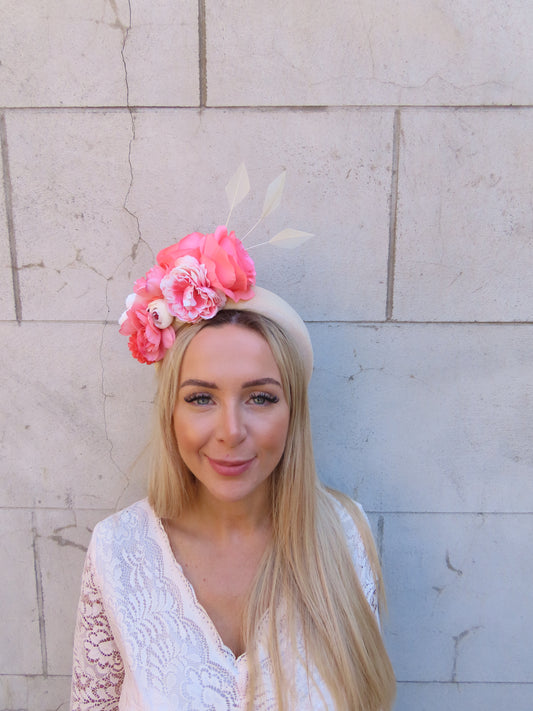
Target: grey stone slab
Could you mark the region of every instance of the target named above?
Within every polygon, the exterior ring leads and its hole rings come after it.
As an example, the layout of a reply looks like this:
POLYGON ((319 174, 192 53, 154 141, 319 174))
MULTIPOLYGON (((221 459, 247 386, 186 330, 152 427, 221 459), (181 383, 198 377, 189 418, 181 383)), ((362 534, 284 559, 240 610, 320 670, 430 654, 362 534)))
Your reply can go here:
POLYGON ((533 264, 533 212, 531 204, 531 187, 533 183, 533 111, 525 109, 505 111, 407 111, 402 114, 394 303, 393 317, 398 320, 483 321, 533 321, 533 282, 531 275, 533 264))
POLYGON ((183 0, 177 4, 168 0, 155 0, 149 3, 131 3, 126 0, 114 0, 104 3, 87 3, 80 0, 70 0, 67 9, 61 0, 29 0, 22 4, 14 0, 4 0, 0 8, 0 24, 4 30, 2 62, 0 66, 0 105, 13 107, 85 106, 119 106, 128 103, 155 105, 185 105, 198 103, 198 50, 197 5, 196 0, 183 0))
POLYGON ((41 655, 40 614, 38 599, 34 551, 34 534, 31 512, 18 510, 0 509, 0 564, 3 575, 0 597, 0 604, 3 611, 2 620, 2 641, 0 645, 0 667, 3 674, 39 674, 43 672, 43 660, 41 655))
POLYGON ((96 523, 111 513, 111 511, 77 511, 43 510, 35 512, 35 522, 37 534, 37 547, 42 580, 44 621, 45 625, 48 672, 53 675, 70 675, 72 667, 72 648, 77 606, 80 592, 81 577, 85 555, 92 531, 96 523))
MULTIPOLYGON (((393 116, 389 110, 352 111, 342 110, 303 112, 253 111, 217 111, 141 112, 136 119, 136 138, 131 150, 135 178, 129 198, 130 209, 138 216, 144 245, 151 247, 152 254, 144 250, 145 270, 151 266, 157 251, 193 231, 210 232, 229 217, 225 186, 242 160, 246 163, 252 186, 251 194, 233 212, 229 224, 242 239, 260 216, 268 184, 286 167, 287 179, 281 206, 244 241, 256 263, 258 284, 271 288, 289 300, 306 319, 384 319, 385 310, 388 245, 391 148, 393 116), (253 249, 287 226, 314 233, 315 237, 294 251, 267 245, 253 249)), ((113 289, 121 282, 123 298, 131 291, 132 279, 116 276, 113 289)))
POLYGON ((385 624, 387 643, 397 676, 402 681, 533 683, 533 671, 530 654, 533 629, 533 603, 530 592, 533 584, 532 560, 533 514, 514 515, 422 514, 385 514, 383 524, 383 563, 388 590, 389 617, 385 624))
POLYGON ((339 0, 333 4, 310 0, 304 3, 285 3, 281 0, 265 3, 230 2, 222 5, 214 0, 206 2, 207 30, 208 101, 210 105, 340 105, 397 104, 446 105, 531 104, 533 88, 533 49, 529 39, 533 33, 533 18, 529 4, 518 0, 502 3, 497 0, 445 3, 428 0, 412 3, 339 0))
POLYGON ((452 710, 457 711, 502 711, 507 708, 516 711, 532 711, 533 686, 529 684, 490 684, 414 683, 399 683, 398 688, 398 695, 394 711, 448 711, 452 710))
POLYGON ((533 416, 531 349, 532 333, 530 325, 392 324, 382 325, 310 324, 315 351, 315 367, 310 390, 315 447, 320 475, 329 483, 359 498, 367 509, 379 511, 533 511, 533 447, 530 429, 533 416))
MULTIPOLYGON (((107 361, 102 344, 104 326, 92 324, 75 324, 30 323, 19 326, 12 324, 0 325, 3 343, 9 343, 9 355, 3 350, 4 398, 7 405, 2 413, 0 448, 3 463, 2 480, 4 491, 4 505, 19 506, 73 508, 112 508, 130 483, 130 473, 122 470, 113 453, 113 443, 107 431, 107 407, 110 397, 102 384, 107 361)), ((124 436, 131 438, 130 462, 137 457, 140 444, 132 438, 137 434, 124 427, 124 436)))
POLYGON ((14 676, 0 675, 0 703, 3 711, 68 711, 70 698, 70 675, 61 677, 55 676, 14 676))
POLYGON ((78 111, 50 112, 7 112, 7 126, 13 194, 13 206, 21 287, 23 319, 66 320, 104 319, 109 315, 108 296, 109 285, 122 262, 135 252, 138 239, 136 220, 128 211, 126 204, 131 180, 129 148, 133 133, 128 112, 82 112, 78 111))

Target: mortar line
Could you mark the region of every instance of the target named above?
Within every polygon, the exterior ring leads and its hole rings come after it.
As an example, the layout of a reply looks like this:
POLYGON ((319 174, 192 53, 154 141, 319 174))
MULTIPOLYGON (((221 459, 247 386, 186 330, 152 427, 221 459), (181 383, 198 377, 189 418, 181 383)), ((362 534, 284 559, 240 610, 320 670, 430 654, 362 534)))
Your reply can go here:
POLYGON ((517 686, 533 686, 533 682, 525 681, 505 681, 467 680, 461 680, 453 681, 449 680, 445 681, 439 680, 405 680, 397 679, 397 684, 428 685, 437 685, 446 686, 446 685, 455 687, 472 685, 483 686, 494 686, 498 685, 517 686))
MULTIPOLYGON (((533 321, 474 321, 466 320, 462 321, 408 320, 393 319, 389 321, 383 320, 326 320, 304 319, 306 324, 322 326, 357 326, 373 328, 396 326, 447 326, 468 327, 472 326, 487 327, 533 327, 533 321)), ((116 319, 103 320, 99 319, 46 319, 25 319, 25 324, 44 324, 101 325, 116 325, 116 319)), ((4 323, 10 323, 14 319, 4 319, 4 323)))
MULTIPOLYGON (((470 510, 466 511, 462 510, 397 510, 373 509, 365 506, 365 512, 369 515, 382 516, 402 516, 406 515, 413 516, 469 516, 504 517, 508 516, 519 517, 529 517, 533 515, 533 510, 529 511, 499 511, 494 509, 488 510, 470 510)), ((65 506, 40 506, 0 505, 0 511, 27 511, 31 512, 40 511, 56 511, 63 512, 67 511, 104 513, 108 511, 115 512, 115 508, 108 506, 95 507, 77 506, 73 506, 70 509, 65 506)))
POLYGON ((392 161, 391 180, 390 203, 389 236, 389 243, 387 273, 386 319, 388 321, 392 320, 393 314, 394 286, 396 250, 397 215, 398 193, 398 178, 400 147, 401 119, 401 109, 396 109, 394 114, 393 133, 392 161))
POLYGON ((22 319, 22 308, 16 244, 12 197, 12 186, 10 172, 7 131, 7 128, 4 113, 0 113, 0 135, 2 166, 3 172, 4 194, 7 228, 10 253, 10 258, 12 277, 12 282, 16 321, 20 326, 22 319))
POLYGON ((37 539, 38 535, 35 522, 35 512, 32 510, 32 525, 33 541, 32 545, 34 557, 34 572, 35 576, 39 626, 41 654, 43 674, 46 679, 48 675, 48 666, 45 623, 44 608, 44 599, 42 581, 42 574, 37 544, 37 539))
MULTIPOLYGON (((245 104, 225 105, 219 104, 204 107, 212 111, 239 111, 243 110, 259 112, 278 111, 319 112, 349 110, 359 110, 363 111, 376 110, 389 111, 393 110, 408 111, 448 111, 481 112, 533 110, 533 104, 493 105, 474 104, 456 105, 378 104, 345 104, 285 105, 281 104, 249 105, 245 104)), ((0 111, 18 112, 23 111, 46 112, 57 111, 77 111, 81 112, 94 111, 102 111, 107 112, 125 110, 128 106, 117 104, 88 104, 87 106, 73 105, 62 105, 24 106, 8 105, 0 106, 0 111)), ((130 104, 129 108, 139 111, 146 110, 182 110, 197 111, 197 104, 130 104)))
POLYGON ((205 108, 207 101, 207 53, 206 30, 206 11, 205 0, 198 0, 198 20, 199 64, 199 102, 201 108, 205 108))

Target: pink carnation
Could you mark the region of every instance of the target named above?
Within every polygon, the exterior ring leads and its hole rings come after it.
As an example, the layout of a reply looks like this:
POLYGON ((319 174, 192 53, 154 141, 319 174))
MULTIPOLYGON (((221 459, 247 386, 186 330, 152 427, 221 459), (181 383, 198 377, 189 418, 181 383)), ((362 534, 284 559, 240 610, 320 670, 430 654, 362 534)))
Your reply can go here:
POLYGON ((172 345, 175 339, 174 329, 170 326, 163 329, 159 328, 155 325, 151 314, 148 309, 149 300, 138 296, 127 312, 127 317, 120 329, 121 334, 129 336, 128 346, 134 357, 142 363, 152 363, 163 359, 166 352, 172 345))
POLYGON ((208 279, 206 267, 193 256, 187 255, 175 260, 175 267, 161 279, 161 291, 171 313, 182 321, 194 323, 202 319, 211 319, 226 302, 224 294, 212 288, 208 279))
POLYGON ((178 260, 187 255, 191 256, 206 267, 209 284, 212 289, 223 292, 226 296, 234 301, 247 300, 253 297, 252 287, 255 282, 255 268, 252 260, 233 232, 228 233, 226 227, 218 226, 214 234, 204 235, 200 233, 193 233, 185 237, 176 244, 161 251, 157 257, 158 264, 166 271, 172 270, 176 265, 178 260))

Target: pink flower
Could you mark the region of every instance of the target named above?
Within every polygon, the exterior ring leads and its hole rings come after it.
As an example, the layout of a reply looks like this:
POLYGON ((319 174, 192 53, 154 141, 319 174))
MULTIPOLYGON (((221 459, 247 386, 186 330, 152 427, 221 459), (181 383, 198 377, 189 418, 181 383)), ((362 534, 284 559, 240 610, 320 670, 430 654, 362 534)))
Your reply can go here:
POLYGON ((162 329, 157 327, 154 323, 152 315, 148 310, 149 301, 145 298, 137 296, 133 304, 126 312, 127 319, 122 323, 120 330, 121 334, 129 336, 128 346, 134 357, 142 363, 152 363, 163 359, 166 352, 172 345, 175 339, 175 333, 172 326, 162 329))
POLYGON ((156 265, 149 270, 144 277, 136 280, 134 286, 134 292, 140 296, 150 301, 157 299, 162 297, 160 286, 160 283, 165 274, 165 270, 159 266, 156 265))
POLYGON ((158 264, 165 270, 172 270, 179 259, 187 255, 191 256, 205 266, 210 287, 215 290, 220 290, 229 298, 236 302, 250 299, 253 295, 252 287, 255 282, 255 268, 252 260, 233 232, 228 233, 226 227, 218 226, 214 234, 204 235, 200 233, 193 233, 185 237, 176 244, 161 251, 157 257, 158 264))
POLYGON ((164 298, 168 306, 169 312, 182 321, 194 323, 202 319, 211 319, 226 302, 224 294, 211 287, 207 274, 207 268, 194 257, 189 255, 176 258, 174 268, 162 278, 160 286, 164 298))

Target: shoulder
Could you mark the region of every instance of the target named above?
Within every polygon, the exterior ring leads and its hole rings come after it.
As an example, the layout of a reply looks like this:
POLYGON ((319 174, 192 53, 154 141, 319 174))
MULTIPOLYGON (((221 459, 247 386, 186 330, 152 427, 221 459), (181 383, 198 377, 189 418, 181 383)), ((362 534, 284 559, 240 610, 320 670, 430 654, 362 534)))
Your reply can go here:
POLYGON ((93 538, 105 538, 109 536, 120 535, 120 532, 124 532, 142 522, 148 522, 154 515, 151 508, 148 503, 147 499, 143 499, 113 514, 98 522, 95 527, 93 533, 93 538))
POLYGON ((152 577, 160 571, 164 554, 164 540, 161 533, 161 524, 146 500, 142 500, 100 521, 94 528, 87 556, 88 564, 99 587, 107 600, 116 600, 131 589, 132 581, 152 577))
POLYGON ((156 538, 159 522, 146 499, 143 499, 122 510, 111 515, 97 523, 93 531, 90 546, 90 553, 98 558, 107 558, 114 552, 115 554, 132 548, 137 545, 143 545, 149 539, 156 538))

